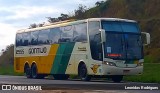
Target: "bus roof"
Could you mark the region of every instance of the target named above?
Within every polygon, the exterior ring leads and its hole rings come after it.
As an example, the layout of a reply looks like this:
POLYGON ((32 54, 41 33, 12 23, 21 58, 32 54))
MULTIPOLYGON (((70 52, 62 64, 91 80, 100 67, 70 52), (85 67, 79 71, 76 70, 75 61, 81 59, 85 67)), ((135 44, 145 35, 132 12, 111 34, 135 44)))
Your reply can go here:
POLYGON ((137 22, 133 20, 124 19, 118 18, 90 18, 87 20, 92 21, 99 21, 103 20, 108 21, 118 21, 131 22, 137 22))
POLYGON ((44 29, 57 27, 69 25, 81 23, 89 21, 99 21, 103 20, 108 21, 117 21, 132 22, 137 22, 133 20, 132 20, 117 18, 88 18, 90 19, 79 20, 75 21, 77 20, 69 20, 57 22, 48 24, 45 24, 45 25, 41 27, 31 28, 18 30, 17 33, 20 33, 33 31, 40 30, 44 29))

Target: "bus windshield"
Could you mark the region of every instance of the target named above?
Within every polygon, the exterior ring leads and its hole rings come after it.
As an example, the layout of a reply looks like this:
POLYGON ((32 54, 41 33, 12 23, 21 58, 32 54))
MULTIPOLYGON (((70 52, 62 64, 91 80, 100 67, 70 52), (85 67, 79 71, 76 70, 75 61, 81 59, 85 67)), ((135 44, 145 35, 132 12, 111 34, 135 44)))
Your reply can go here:
POLYGON ((136 23, 122 22, 110 22, 112 24, 108 24, 110 23, 108 22, 102 22, 102 28, 105 29, 106 33, 106 41, 104 45, 105 54, 104 54, 106 58, 119 59, 141 59, 143 57, 142 46, 141 37, 138 27, 136 23))

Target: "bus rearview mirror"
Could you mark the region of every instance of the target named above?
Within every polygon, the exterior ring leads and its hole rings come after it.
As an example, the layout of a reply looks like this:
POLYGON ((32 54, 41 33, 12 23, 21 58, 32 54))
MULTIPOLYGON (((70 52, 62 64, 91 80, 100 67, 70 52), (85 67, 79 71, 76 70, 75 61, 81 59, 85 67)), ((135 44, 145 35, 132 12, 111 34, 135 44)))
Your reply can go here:
POLYGON ((141 32, 143 45, 145 46, 150 44, 150 34, 146 32, 141 32))
POLYGON ((106 42, 106 34, 104 29, 99 29, 99 30, 101 34, 101 41, 102 43, 106 42))

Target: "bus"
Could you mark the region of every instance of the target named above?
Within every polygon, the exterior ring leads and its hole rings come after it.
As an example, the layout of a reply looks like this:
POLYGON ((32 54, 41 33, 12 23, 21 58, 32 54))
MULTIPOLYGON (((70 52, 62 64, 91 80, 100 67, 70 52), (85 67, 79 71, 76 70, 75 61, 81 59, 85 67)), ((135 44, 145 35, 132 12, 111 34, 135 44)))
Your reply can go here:
POLYGON ((61 79, 65 80, 69 78, 69 75, 78 75, 81 80, 85 81, 89 81, 92 77, 97 78, 104 77, 111 78, 115 82, 120 82, 123 78, 123 76, 128 75, 137 75, 142 74, 143 70, 144 55, 143 52, 143 45, 148 45, 150 42, 150 34, 145 32, 141 32, 137 22, 133 20, 124 19, 116 18, 91 18, 87 19, 74 21, 70 20, 53 23, 45 25, 41 27, 33 28, 29 29, 25 29, 17 31, 16 36, 14 52, 14 68, 16 72, 24 73, 27 78, 43 78, 48 75, 53 75, 54 79, 61 79), (142 34, 145 37, 142 40, 142 34), (146 41, 145 44, 142 42, 146 41))

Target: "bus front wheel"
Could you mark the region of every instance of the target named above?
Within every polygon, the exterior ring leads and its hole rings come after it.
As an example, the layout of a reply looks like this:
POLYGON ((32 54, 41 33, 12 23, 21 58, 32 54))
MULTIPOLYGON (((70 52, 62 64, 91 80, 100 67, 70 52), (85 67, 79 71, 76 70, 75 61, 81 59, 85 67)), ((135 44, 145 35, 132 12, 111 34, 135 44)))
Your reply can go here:
POLYGON ((111 77, 113 81, 118 83, 121 82, 122 78, 123 80, 123 75, 114 75, 111 77))
POLYGON ((81 64, 78 70, 78 73, 82 81, 90 81, 91 80, 91 76, 87 75, 87 69, 85 64, 81 64))

